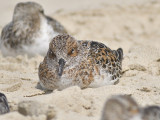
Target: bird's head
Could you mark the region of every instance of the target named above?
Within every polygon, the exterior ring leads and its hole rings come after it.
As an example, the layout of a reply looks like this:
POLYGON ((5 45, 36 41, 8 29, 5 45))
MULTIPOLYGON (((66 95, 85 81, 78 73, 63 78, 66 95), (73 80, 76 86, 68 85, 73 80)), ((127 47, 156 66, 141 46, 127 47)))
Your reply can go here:
POLYGON ((54 38, 53 39, 50 43, 49 45, 49 49, 47 55, 47 62, 49 65, 50 66, 54 66, 55 68, 55 65, 58 72, 58 75, 61 76, 62 76, 63 70, 66 68, 71 68, 78 64, 78 63, 80 59, 80 52, 79 43, 74 38, 69 35, 59 35, 54 38))

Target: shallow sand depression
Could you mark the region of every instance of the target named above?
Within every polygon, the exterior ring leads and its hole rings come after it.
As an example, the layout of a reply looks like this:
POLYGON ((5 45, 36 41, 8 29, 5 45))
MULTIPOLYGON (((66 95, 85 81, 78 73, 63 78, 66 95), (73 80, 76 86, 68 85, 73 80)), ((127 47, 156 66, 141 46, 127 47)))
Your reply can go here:
POLYGON ((130 95, 135 98, 138 103, 143 106, 146 105, 160 105, 160 33, 160 13, 159 15, 160 7, 160 2, 153 1, 149 2, 145 2, 142 4, 125 4, 121 5, 114 4, 108 5, 107 3, 102 5, 103 7, 85 10, 85 9, 67 12, 61 11, 49 15, 60 21, 64 25, 71 35, 73 35, 76 39, 85 40, 96 40, 102 42, 112 49, 117 49, 118 47, 122 47, 124 51, 124 57, 122 65, 123 75, 120 79, 118 84, 95 88, 89 88, 81 90, 79 87, 75 86, 59 91, 56 90, 50 93, 45 94, 45 92, 38 88, 37 84, 39 80, 38 75, 38 69, 39 63, 43 60, 43 56, 36 56, 32 58, 28 58, 26 55, 14 57, 4 57, 0 53, 0 92, 5 93, 8 99, 11 110, 10 113, 0 116, 0 120, 5 120, 10 119, 15 120, 19 119, 28 120, 38 120, 36 119, 44 120, 48 119, 65 120, 99 120, 101 116, 101 112, 105 101, 112 95, 119 94, 123 94, 130 95), (28 116, 25 116, 18 112, 18 105, 20 102, 19 108, 23 109, 28 116))

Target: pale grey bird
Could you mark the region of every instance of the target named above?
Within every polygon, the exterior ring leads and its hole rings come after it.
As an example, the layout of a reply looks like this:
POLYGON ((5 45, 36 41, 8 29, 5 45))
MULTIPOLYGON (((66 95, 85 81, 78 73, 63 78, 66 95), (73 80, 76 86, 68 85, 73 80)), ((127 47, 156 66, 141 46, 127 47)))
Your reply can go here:
POLYGON ((124 95, 117 95, 112 97, 108 100, 106 102, 103 109, 102 114, 101 120, 160 120, 160 107, 156 106, 152 106, 144 107, 139 106, 132 97, 124 95))
POLYGON ((106 102, 104 106, 101 120, 141 120, 140 108, 136 102, 129 96, 125 95, 117 95, 112 97, 108 100, 106 102))
POLYGON ((37 3, 33 2, 19 2, 15 7, 13 15, 12 21, 5 26, 2 30, 0 43, 0 47, 1 51, 4 56, 9 56, 7 55, 13 56, 21 54, 28 54, 29 56, 33 56, 37 54, 44 55, 46 54, 48 49, 48 45, 52 38, 59 34, 62 34, 67 33, 65 29, 59 22, 54 19, 50 17, 45 15, 42 6, 37 3))

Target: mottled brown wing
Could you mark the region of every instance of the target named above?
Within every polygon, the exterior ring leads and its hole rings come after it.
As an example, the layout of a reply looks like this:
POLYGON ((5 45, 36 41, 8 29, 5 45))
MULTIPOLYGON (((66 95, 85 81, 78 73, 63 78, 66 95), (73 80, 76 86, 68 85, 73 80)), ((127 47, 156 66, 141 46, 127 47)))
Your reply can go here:
POLYGON ((106 69, 109 73, 113 75, 112 77, 114 77, 111 79, 117 79, 115 78, 120 77, 121 73, 121 62, 123 58, 123 50, 120 48, 116 50, 112 50, 108 47, 102 43, 97 42, 93 41, 90 44, 90 51, 89 53, 91 57, 95 60, 95 63, 101 66, 102 66, 102 68, 106 69))

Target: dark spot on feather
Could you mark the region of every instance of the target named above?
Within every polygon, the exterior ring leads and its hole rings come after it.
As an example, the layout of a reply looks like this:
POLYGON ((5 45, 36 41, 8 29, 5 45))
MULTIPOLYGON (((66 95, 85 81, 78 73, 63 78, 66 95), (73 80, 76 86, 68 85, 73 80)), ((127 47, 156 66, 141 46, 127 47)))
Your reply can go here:
POLYGON ((88 44, 88 42, 84 42, 83 41, 82 46, 87 46, 88 44))
POLYGON ((104 44, 100 43, 97 45, 101 48, 104 48, 106 46, 104 44))
POLYGON ((97 42, 91 42, 91 47, 95 47, 100 43, 97 42))
POLYGON ((104 63, 102 67, 105 68, 106 68, 106 65, 104 63))

